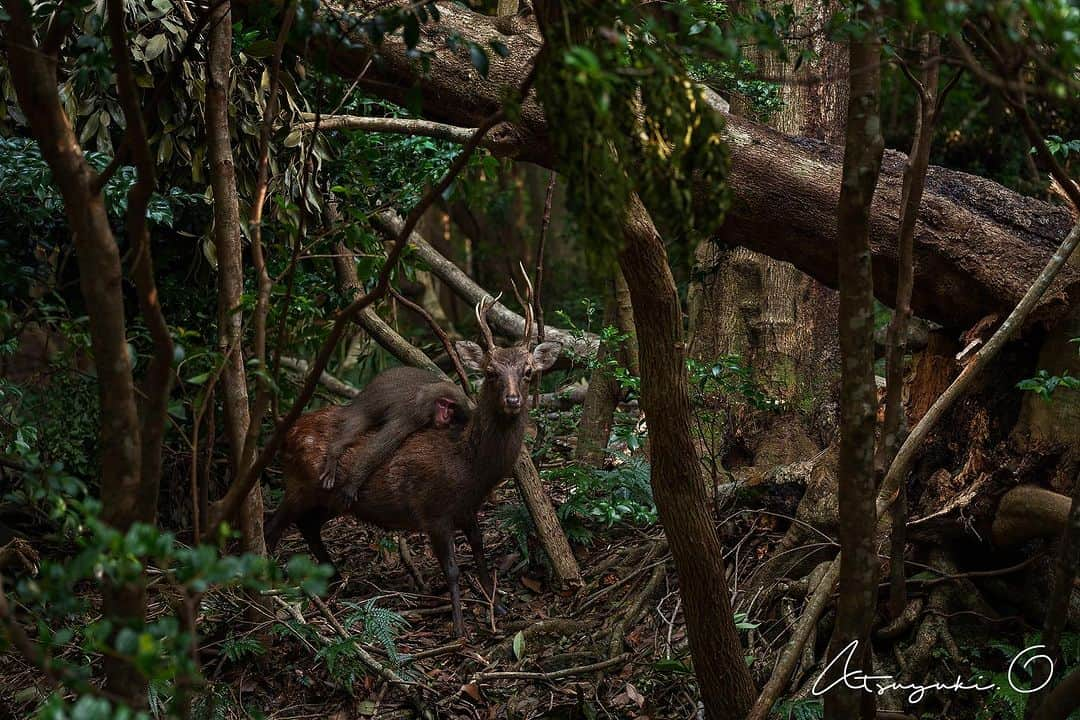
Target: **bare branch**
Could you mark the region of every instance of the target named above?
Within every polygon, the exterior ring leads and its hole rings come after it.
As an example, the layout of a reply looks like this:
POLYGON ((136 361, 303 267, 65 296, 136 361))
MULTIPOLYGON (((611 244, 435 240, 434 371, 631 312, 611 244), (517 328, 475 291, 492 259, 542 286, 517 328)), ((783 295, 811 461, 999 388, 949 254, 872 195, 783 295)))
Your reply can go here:
MULTIPOLYGON (((479 285, 463 271, 433 247, 416 232, 409 237, 410 246, 440 280, 462 299, 474 305, 482 298, 491 294, 479 285)), ((589 357, 595 355, 599 342, 597 337, 592 333, 572 334, 567 330, 547 325, 544 330, 546 339, 558 342, 578 356, 589 357)), ((503 305, 496 303, 488 314, 488 320, 501 334, 515 338, 522 338, 525 322, 524 318, 503 305)), ((382 211, 371 216, 372 225, 383 235, 392 238, 400 231, 402 221, 394 211, 382 211)))
POLYGON ((461 386, 466 395, 471 395, 471 386, 458 354, 448 335, 438 324, 428 311, 420 305, 411 301, 400 294, 392 287, 389 292, 400 302, 408 308, 422 317, 428 326, 437 337, 443 345, 446 352, 453 364, 461 386))

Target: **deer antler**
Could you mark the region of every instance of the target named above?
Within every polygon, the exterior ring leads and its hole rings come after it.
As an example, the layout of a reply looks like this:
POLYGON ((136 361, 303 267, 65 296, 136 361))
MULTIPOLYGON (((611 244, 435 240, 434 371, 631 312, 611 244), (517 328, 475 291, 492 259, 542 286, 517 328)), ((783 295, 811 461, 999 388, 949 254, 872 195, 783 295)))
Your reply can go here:
POLYGON ((516 297, 523 310, 525 322, 522 344, 528 347, 532 341, 533 319, 533 309, 532 305, 533 287, 527 272, 523 264, 519 260, 519 267, 525 283, 526 291, 524 298, 519 292, 516 284, 511 277, 511 283, 516 297))
POLYGON ((492 298, 486 295, 477 303, 474 309, 479 326, 485 342, 487 351, 491 351, 495 349, 495 345, 492 332, 486 321, 486 315, 491 308, 501 297, 503 293, 499 293, 496 297, 492 298))

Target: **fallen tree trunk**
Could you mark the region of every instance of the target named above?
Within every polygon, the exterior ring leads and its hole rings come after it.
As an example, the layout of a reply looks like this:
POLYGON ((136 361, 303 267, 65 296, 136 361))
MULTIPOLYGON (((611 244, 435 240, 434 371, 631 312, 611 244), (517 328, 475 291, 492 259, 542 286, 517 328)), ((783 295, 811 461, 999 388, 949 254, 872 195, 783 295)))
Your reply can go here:
MULTIPOLYGON (((916 276, 912 305, 914 314, 949 327, 968 327, 992 312, 1005 313, 1015 306, 1072 223, 1067 210, 1019 195, 989 180, 933 166, 929 173, 915 241, 916 276)), ((535 26, 522 19, 528 30, 505 36, 496 26, 495 19, 447 2, 438 2, 441 21, 423 26, 419 48, 431 52, 429 71, 421 73, 419 62, 407 56, 405 45, 398 37, 387 38, 379 48, 378 62, 369 64, 373 51, 343 12, 327 5, 352 42, 346 44, 328 34, 312 34, 295 50, 324 58, 332 70, 347 78, 360 76, 359 85, 370 92, 400 103, 419 88, 423 114, 429 119, 472 128, 502 103, 501 87, 520 85, 540 44, 535 26), (465 42, 457 52, 447 48, 447 39, 454 35, 485 48, 494 39, 508 47, 508 58, 492 55, 486 79, 471 64, 465 42)), ((826 284, 835 286, 837 267, 835 213, 840 183, 842 149, 807 139, 790 137, 735 116, 728 116, 725 137, 732 154, 731 184, 736 198, 720 240, 786 260, 826 284)), ((875 294, 886 304, 895 300, 896 244, 904 155, 890 150, 885 155, 871 218, 875 294)), ((547 139, 549 130, 541 107, 530 94, 515 123, 502 122, 491 131, 486 146, 494 152, 552 167, 556 164, 547 139)), ((1046 322, 1057 320, 1072 302, 1080 302, 1080 268, 1066 268, 1031 319, 1046 322)), ((350 16, 372 14, 392 4, 379 0, 359 0, 349 5, 350 16)), ((255 0, 240 0, 239 7, 255 0)))

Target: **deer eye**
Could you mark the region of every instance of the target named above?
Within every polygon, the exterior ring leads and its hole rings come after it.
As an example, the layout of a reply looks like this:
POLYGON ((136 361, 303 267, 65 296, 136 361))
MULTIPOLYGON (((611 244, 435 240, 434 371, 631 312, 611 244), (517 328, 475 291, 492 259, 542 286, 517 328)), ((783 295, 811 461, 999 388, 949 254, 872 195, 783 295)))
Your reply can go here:
POLYGON ((489 368, 485 373, 486 378, 490 380, 494 380, 498 378, 499 373, 495 370, 489 368))
POLYGON ((524 380, 528 380, 531 379, 532 373, 532 369, 527 367, 524 371, 522 376, 524 380))

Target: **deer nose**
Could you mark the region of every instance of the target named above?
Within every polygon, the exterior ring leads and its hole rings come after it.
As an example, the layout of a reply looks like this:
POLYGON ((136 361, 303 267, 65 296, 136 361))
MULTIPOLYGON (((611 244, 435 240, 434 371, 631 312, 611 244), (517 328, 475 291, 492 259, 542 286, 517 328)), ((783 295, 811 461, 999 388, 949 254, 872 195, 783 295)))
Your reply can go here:
POLYGON ((513 394, 505 396, 505 402, 508 407, 518 409, 521 405, 521 396, 517 394, 513 394))

